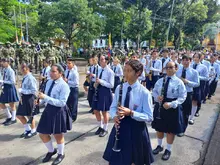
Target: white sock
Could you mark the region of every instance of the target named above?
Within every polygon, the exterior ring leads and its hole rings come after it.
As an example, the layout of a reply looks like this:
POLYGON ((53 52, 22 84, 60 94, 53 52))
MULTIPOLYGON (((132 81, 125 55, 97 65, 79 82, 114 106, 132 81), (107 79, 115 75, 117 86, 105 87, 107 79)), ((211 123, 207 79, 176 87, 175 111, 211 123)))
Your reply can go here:
POLYGON ((35 133, 36 132, 36 128, 32 128, 34 129, 31 129, 31 133, 35 133))
POLYGON ((54 148, 52 142, 52 140, 48 141, 50 142, 44 143, 48 150, 48 152, 52 153, 53 151, 54 153, 54 148))
POLYGON ((61 144, 57 144, 58 152, 58 154, 64 155, 64 150, 65 144, 63 143, 61 144))
POLYGON ((108 123, 106 123, 105 125, 104 123, 103 129, 106 131, 108 131, 108 123))
POLYGON ((7 108, 4 109, 4 110, 7 116, 7 118, 12 118, 12 116, 10 110, 7 108))
POLYGON ((171 152, 172 144, 168 144, 167 142, 167 148, 166 149, 171 152))
POLYGON ((14 110, 10 113, 12 113, 12 120, 11 118, 12 121, 16 120, 16 110, 14 110))
POLYGON ((190 120, 193 120, 195 114, 197 110, 197 106, 194 106, 193 104, 192 109, 190 117, 190 120))
POLYGON ((26 132, 31 130, 31 126, 30 128, 29 124, 24 124, 24 127, 26 132))
POLYGON ((162 143, 163 139, 161 139, 157 138, 158 144, 160 146, 162 146, 162 143))
POLYGON ((98 121, 98 126, 102 128, 103 128, 103 124, 102 120, 100 121, 98 121))

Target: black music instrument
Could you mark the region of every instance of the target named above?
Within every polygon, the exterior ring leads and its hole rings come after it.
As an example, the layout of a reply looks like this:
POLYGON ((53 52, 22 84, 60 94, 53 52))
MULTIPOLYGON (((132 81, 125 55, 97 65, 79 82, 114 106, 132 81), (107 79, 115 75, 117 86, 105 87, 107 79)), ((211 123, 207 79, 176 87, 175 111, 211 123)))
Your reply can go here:
MULTIPOLYGON (((159 102, 158 115, 156 118, 158 119, 162 119, 161 118, 160 112, 163 105, 163 101, 161 102, 159 102)), ((164 96, 164 88, 165 84, 166 76, 163 77, 163 82, 161 92, 161 96, 164 96)))
MULTIPOLYGON (((119 143, 120 140, 118 134, 119 136, 119 129, 116 125, 116 132, 114 145, 112 149, 114 152, 120 152, 121 150, 119 143)), ((124 79, 122 79, 119 90, 119 94, 118 107, 120 107, 121 106, 122 98, 123 87, 124 79)), ((117 117, 120 119, 120 116, 117 117)))
MULTIPOLYGON (((98 86, 100 85, 95 82, 94 85, 95 90, 94 97, 94 101, 98 101, 98 86)), ((97 65, 96 72, 96 80, 98 77, 98 67, 97 65)))

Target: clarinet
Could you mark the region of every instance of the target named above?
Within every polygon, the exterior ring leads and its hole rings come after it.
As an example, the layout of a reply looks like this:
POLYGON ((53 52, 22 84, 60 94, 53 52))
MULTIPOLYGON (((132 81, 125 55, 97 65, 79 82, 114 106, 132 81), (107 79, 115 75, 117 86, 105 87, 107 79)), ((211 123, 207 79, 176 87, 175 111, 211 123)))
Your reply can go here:
MULTIPOLYGON (((95 82, 94 85, 95 91, 94 95, 95 97, 94 96, 94 101, 98 101, 98 86, 100 85, 95 82)), ((96 78, 98 78, 98 67, 97 65, 96 72, 96 78)))
MULTIPOLYGON (((116 127, 116 132, 114 145, 112 149, 114 152, 120 152, 121 150, 120 146, 119 145, 119 139, 120 141, 119 136, 119 129, 120 128, 116 127)), ((123 87, 124 79, 122 79, 119 90, 119 96, 118 105, 116 106, 120 107, 121 106, 122 98, 123 87)), ((120 116, 117 117, 120 118, 120 116)))
MULTIPOLYGON (((159 119, 161 119, 161 114, 160 114, 162 106, 163 105, 162 102, 159 102, 158 115, 156 118, 159 119)), ((164 75, 163 82, 161 92, 161 96, 164 96, 164 92, 165 80, 166 79, 164 75)))
MULTIPOLYGON (((33 121, 35 115, 39 114, 40 112, 39 104, 40 102, 40 98, 37 98, 37 103, 35 104, 34 105, 32 110, 31 113, 29 120, 28 119, 27 124, 31 125, 33 121)), ((46 80, 44 79, 43 79, 40 85, 39 90, 40 92, 44 92, 46 86, 46 82, 48 81, 44 82, 46 80)))

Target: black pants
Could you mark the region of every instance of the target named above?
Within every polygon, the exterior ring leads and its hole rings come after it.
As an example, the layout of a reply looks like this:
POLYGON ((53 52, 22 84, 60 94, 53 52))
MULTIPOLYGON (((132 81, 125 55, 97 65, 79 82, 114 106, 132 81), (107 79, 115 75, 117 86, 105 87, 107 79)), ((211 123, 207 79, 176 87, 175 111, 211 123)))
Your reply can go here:
POLYGON ((78 87, 72 88, 71 86, 70 90, 71 90, 67 101, 67 105, 70 110, 71 114, 73 119, 76 119, 77 118, 78 106, 78 97, 79 91, 78 87))
POLYGON ((185 124, 185 130, 187 128, 188 124, 189 116, 191 115, 192 103, 192 95, 193 93, 192 92, 188 92, 187 95, 186 99, 182 105, 183 109, 183 116, 185 124))
POLYGON ((95 92, 95 88, 93 87, 94 83, 95 82, 91 82, 89 86, 88 94, 87 99, 89 103, 89 106, 92 107, 93 97, 95 92))

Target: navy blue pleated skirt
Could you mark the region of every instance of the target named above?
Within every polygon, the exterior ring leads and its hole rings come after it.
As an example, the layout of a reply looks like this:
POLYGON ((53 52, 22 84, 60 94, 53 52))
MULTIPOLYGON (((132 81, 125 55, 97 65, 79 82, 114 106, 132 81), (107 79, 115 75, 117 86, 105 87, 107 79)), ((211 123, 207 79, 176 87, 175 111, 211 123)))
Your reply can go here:
POLYGON ((202 96, 201 91, 201 87, 199 86, 200 87, 193 88, 193 95, 192 100, 196 101, 201 102, 201 94, 202 96))
POLYGON ((206 81, 202 80, 200 80, 200 84, 201 94, 201 100, 205 100, 205 94, 206 88, 205 90, 206 86, 206 81))
POLYGON ((57 134, 66 133, 67 131, 72 129, 72 120, 70 112, 67 106, 63 107, 58 107, 48 104, 47 105, 42 115, 37 128, 37 132, 41 133, 42 134, 57 134))
POLYGON ((9 103, 18 102, 19 100, 16 89, 14 84, 4 84, 3 92, 1 94, 0 99, 0 103, 7 104, 5 103, 9 103))
POLYGON ((16 115, 19 116, 31 116, 31 112, 33 111, 34 105, 35 96, 32 94, 26 95, 22 94, 22 103, 21 105, 21 100, 19 103, 16 115))
MULTIPOLYGON (((159 132, 169 133, 178 134, 184 132, 185 132, 186 126, 184 122, 184 120, 182 112, 182 106, 180 105, 178 105, 178 107, 174 109, 173 108, 167 109, 167 110, 162 107, 160 108, 159 105, 159 104, 160 103, 156 102, 154 109, 153 115, 154 119, 152 123, 152 128, 159 132), (159 107, 160 109, 160 113, 159 115, 159 107), (158 117, 160 116, 160 120, 158 117)), ((167 99, 163 101, 166 102, 170 102, 177 99, 167 99)))
POLYGON ((95 90, 93 86, 94 84, 94 82, 91 82, 89 85, 88 96, 87 94, 87 99, 89 103, 90 107, 92 107, 93 97, 95 90))
POLYGON ((114 88, 112 90, 113 94, 115 92, 115 88, 116 89, 119 84, 120 86, 120 81, 121 83, 120 78, 121 77, 115 76, 114 84, 114 88))
POLYGON ((108 161, 110 165, 130 165, 133 163, 136 165, 149 165, 154 162, 150 140, 147 128, 145 122, 140 122, 135 120, 130 117, 125 117, 125 118, 121 120, 119 132, 119 145, 122 151, 118 152, 114 152, 112 149, 114 145, 115 140, 116 130, 114 126, 113 127, 111 132, 109 138, 103 157, 106 161, 108 161))
POLYGON ((113 98, 112 93, 110 88, 105 87, 101 85, 98 86, 97 101, 96 100, 95 95, 94 93, 92 107, 94 110, 103 111, 109 111, 113 98))

